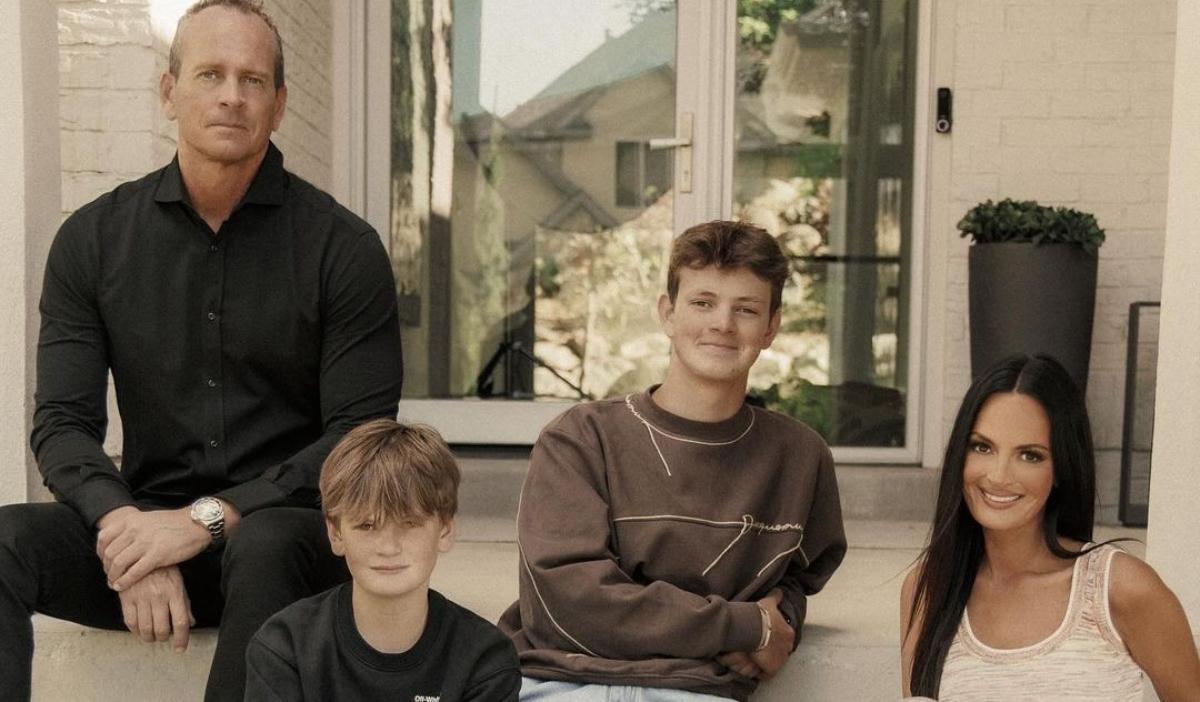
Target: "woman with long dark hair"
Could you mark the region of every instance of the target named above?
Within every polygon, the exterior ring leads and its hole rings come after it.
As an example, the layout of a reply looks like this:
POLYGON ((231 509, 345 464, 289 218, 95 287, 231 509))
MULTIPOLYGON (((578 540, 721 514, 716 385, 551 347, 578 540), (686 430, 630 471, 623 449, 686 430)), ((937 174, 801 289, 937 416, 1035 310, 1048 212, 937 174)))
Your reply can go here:
POLYGON ((948 702, 1054 700, 1141 702, 1143 672, 1149 676, 1162 702, 1200 700, 1200 661, 1183 608, 1150 566, 1108 544, 1091 544, 1095 495, 1095 468, 1092 438, 1083 398, 1065 370, 1053 358, 1017 356, 998 363, 973 381, 959 409, 946 451, 930 542, 903 584, 901 612, 903 693, 948 702))

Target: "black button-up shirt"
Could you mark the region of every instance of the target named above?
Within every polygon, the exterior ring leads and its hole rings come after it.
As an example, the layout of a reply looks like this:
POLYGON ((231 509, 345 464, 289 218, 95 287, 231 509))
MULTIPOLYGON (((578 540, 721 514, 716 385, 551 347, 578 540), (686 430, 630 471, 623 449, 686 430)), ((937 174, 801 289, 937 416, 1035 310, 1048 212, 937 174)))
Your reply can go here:
POLYGON ((402 378, 399 328, 391 266, 379 238, 370 226, 311 185, 284 170, 281 153, 272 145, 242 201, 216 235, 190 206, 177 161, 143 178, 124 184, 74 213, 61 227, 49 254, 42 294, 35 419, 31 442, 46 484, 59 500, 75 507, 89 524, 123 504, 177 507, 205 494, 224 498, 244 513, 272 505, 318 506, 319 467, 343 433, 364 420, 396 415, 402 378), (101 448, 106 428, 106 384, 111 369, 124 430, 123 466, 119 471, 101 448))

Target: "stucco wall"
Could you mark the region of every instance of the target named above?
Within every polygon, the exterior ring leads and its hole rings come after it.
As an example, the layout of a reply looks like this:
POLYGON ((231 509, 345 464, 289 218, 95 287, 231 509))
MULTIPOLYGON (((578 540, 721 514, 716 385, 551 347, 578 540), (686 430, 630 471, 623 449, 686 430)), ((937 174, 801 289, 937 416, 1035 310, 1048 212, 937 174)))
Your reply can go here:
MULTIPOLYGON (((166 6, 183 8, 181 3, 156 0, 126 0, 114 3, 91 0, 57 0, 61 156, 62 168, 62 213, 64 217, 122 182, 137 178, 167 163, 174 155, 176 127, 162 116, 158 95, 159 77, 166 68, 168 49, 180 8, 173 13, 166 6)), ((282 126, 272 139, 284 154, 286 167, 319 187, 328 189, 331 178, 331 48, 332 36, 330 0, 269 0, 264 4, 282 33, 289 100, 282 126)), ((111 421, 105 448, 114 456, 120 453, 122 431, 115 403, 110 392, 109 413, 111 421)))
POLYGON ((38 325, 37 304, 44 259, 53 233, 58 224, 58 145, 54 119, 57 109, 53 8, 40 3, 5 3, 0 6, 0 61, 7 69, 6 79, 0 82, 0 157, 0 191, 7 195, 6 206, 0 210, 0 329, 0 395, 6 399, 0 407, 0 504, 26 501, 36 472, 28 446, 35 370, 35 342, 38 325))
MULTIPOLYGON (((1171 174, 1163 283, 1162 344, 1159 366, 1160 389, 1158 399, 1147 550, 1147 556, 1167 584, 1175 590, 1189 617, 1194 635, 1200 634, 1200 559, 1185 555, 1196 552, 1197 535, 1200 531, 1200 515, 1195 506, 1198 491, 1194 447, 1197 431, 1196 402, 1200 392, 1200 308, 1197 304, 1195 272, 1200 265, 1200 241, 1195 224, 1200 218, 1200 132, 1195 128, 1200 121, 1200 44, 1180 42, 1176 72, 1171 153, 1171 174)), ((1200 4, 1179 3, 1178 36, 1196 37, 1200 32, 1200 4)))
MULTIPOLYGON (((18 79, 0 84, 0 123, 15 127, 0 132, 0 159, 17 167, 0 169, 0 187, 3 191, 20 193, 0 220, 0 299, 24 302, 26 293, 24 286, 24 232, 26 205, 24 198, 25 143, 24 86, 21 76, 23 61, 21 41, 22 28, 20 7, 14 3, 0 4, 0 61, 15 68, 18 79)), ((6 402, 0 417, 0 459, 6 464, 0 470, 0 505, 24 501, 26 495, 24 435, 27 400, 24 386, 26 367, 25 304, 0 306, 0 323, 7 329, 18 329, 20 333, 4 336, 0 351, 0 390, 6 398, 20 398, 19 402, 6 402)))
POLYGON ((944 256, 944 278, 930 296, 944 308, 946 370, 929 366, 927 373, 943 372, 942 422, 948 428, 969 381, 967 301, 967 241, 955 237, 954 224, 968 208, 985 199, 1031 199, 1093 212, 1109 237, 1101 252, 1088 400, 1099 453, 1101 520, 1116 518, 1128 307, 1131 301, 1159 299, 1165 225, 1176 12, 1174 0, 1145 0, 1135 3, 1106 0, 957 0, 953 12, 940 15, 952 25, 953 39, 941 47, 953 55, 939 79, 955 89, 955 117, 941 218, 931 224, 951 232, 942 251, 931 247, 931 256, 944 256))

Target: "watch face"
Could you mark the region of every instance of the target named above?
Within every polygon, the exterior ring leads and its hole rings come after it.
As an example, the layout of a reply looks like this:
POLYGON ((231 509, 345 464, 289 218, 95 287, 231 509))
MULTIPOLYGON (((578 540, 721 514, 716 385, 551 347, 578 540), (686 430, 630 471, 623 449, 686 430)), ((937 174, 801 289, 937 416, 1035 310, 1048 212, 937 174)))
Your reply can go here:
POLYGON ((216 520, 222 516, 222 509, 220 504, 217 500, 209 498, 198 500, 193 504, 192 511, 194 518, 207 523, 216 520))

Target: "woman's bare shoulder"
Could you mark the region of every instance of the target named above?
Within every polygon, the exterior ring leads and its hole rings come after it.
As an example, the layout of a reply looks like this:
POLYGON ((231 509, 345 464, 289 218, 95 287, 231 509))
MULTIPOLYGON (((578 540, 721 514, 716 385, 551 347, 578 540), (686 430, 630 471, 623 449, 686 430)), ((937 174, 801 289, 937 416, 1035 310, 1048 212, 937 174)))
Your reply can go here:
POLYGON ((1173 594, 1159 576, 1152 566, 1135 556, 1124 551, 1117 549, 1112 558, 1109 577, 1109 601, 1114 615, 1120 617, 1124 614, 1134 616, 1146 606, 1150 606, 1164 598, 1174 598, 1173 594))

